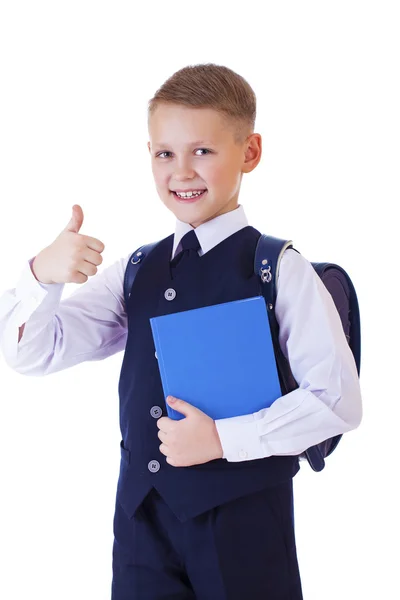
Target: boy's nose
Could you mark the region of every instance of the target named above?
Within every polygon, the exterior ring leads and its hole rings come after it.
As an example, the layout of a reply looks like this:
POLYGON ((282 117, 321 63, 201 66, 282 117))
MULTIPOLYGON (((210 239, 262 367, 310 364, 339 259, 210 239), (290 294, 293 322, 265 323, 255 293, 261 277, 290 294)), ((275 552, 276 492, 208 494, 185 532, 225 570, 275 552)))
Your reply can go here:
POLYGON ((174 179, 174 181, 180 182, 188 180, 193 180, 195 176, 195 172, 192 170, 182 170, 178 172, 176 171, 175 171, 173 179, 174 179))
POLYGON ((195 171, 191 165, 186 161, 175 165, 173 180, 181 181, 187 179, 192 179, 195 175, 195 171))

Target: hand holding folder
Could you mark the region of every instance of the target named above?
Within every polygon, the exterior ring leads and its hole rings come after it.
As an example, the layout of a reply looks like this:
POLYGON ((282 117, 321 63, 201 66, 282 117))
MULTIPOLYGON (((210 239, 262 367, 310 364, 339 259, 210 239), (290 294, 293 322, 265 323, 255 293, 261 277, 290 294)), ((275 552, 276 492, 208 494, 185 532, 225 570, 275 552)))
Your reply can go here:
MULTIPOLYGON (((200 409, 214 420, 252 413, 269 406, 282 395, 278 375, 265 300, 261 295, 250 298, 151 318, 150 321, 165 398, 169 395, 182 399, 200 409)), ((173 410, 167 403, 167 412, 171 419, 182 419, 183 415, 173 410)))

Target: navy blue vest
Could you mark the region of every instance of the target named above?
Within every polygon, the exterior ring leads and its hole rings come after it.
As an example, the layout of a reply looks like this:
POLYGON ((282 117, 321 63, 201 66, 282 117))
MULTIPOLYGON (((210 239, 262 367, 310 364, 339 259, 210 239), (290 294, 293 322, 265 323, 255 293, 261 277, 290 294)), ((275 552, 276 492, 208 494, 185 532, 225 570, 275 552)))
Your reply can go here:
POLYGON ((292 478, 299 470, 298 456, 276 456, 248 461, 230 462, 224 459, 216 459, 205 464, 186 467, 172 467, 159 450, 157 418, 167 414, 166 407, 149 319, 153 317, 262 295, 260 279, 254 273, 254 254, 260 232, 248 225, 224 240, 201 257, 195 272, 183 269, 180 275, 178 267, 172 278, 170 262, 174 235, 164 238, 144 260, 136 276, 127 307, 128 323, 128 335, 119 381, 121 444, 121 460, 117 497, 128 516, 132 516, 153 485, 178 518, 183 521, 226 502, 292 478))

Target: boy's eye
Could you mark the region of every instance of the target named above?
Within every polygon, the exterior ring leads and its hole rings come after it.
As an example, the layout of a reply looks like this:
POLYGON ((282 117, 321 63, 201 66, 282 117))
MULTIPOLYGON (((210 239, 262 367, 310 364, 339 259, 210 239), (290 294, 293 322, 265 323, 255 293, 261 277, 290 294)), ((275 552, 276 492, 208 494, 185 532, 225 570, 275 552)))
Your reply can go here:
MULTIPOLYGON (((164 158, 165 157, 161 155, 165 155, 170 154, 172 153, 169 151, 164 151, 159 153, 155 156, 162 158, 164 158)), ((200 150, 203 151, 208 154, 209 153, 211 153, 211 151, 205 148, 199 148, 194 151, 197 152, 200 150)))
POLYGON ((200 148, 195 151, 197 152, 199 150, 205 151, 206 153, 210 153, 211 151, 205 148, 200 148))

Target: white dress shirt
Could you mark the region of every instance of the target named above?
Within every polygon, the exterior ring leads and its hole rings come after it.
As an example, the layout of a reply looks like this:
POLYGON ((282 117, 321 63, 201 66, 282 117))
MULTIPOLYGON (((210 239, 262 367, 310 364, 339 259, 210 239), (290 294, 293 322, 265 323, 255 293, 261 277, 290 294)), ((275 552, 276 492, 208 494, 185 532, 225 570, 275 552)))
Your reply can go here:
MULTIPOLYGON (((312 266, 302 255, 289 248, 283 254, 278 275, 275 311, 280 328, 279 341, 283 352, 288 359, 299 388, 276 400, 270 407, 248 415, 217 420, 216 425, 223 449, 223 456, 229 461, 242 461, 277 455, 298 455, 316 443, 356 428, 362 419, 361 391, 355 361, 345 336, 340 319, 332 298, 312 266)), ((37 281, 30 268, 34 257, 26 262, 15 288, 5 291, 0 298, 0 346, 6 362, 12 369, 22 374, 35 376, 48 375, 86 361, 103 359, 125 349, 127 337, 127 318, 123 294, 123 278, 131 252, 91 277, 67 298, 61 301, 64 284, 43 284, 37 281), (22 338, 18 344, 19 327, 26 323, 22 338)), ((234 209, 195 228, 201 248, 198 254, 203 255, 223 240, 248 225, 243 206, 234 209)), ((172 258, 180 251, 180 239, 193 227, 176 219, 172 258)))

